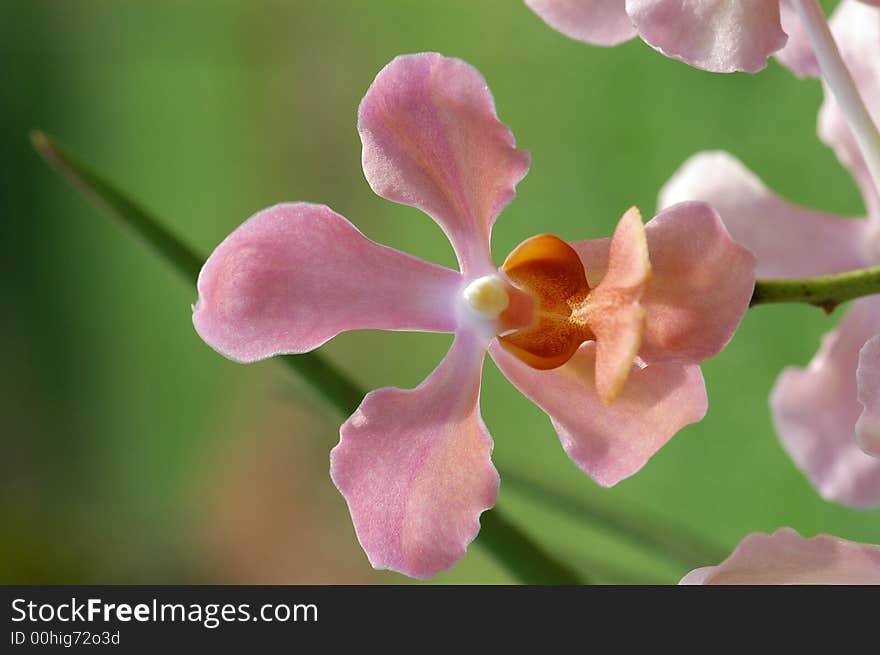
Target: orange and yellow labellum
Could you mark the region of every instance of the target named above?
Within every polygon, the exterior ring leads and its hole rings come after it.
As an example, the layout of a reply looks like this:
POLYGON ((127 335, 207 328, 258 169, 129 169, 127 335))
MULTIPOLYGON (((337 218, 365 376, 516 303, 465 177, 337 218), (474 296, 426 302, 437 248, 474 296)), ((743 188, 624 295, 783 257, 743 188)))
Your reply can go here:
POLYGON ((526 240, 510 253, 501 269, 518 288, 530 294, 535 299, 535 311, 531 324, 499 338, 500 345, 524 362, 535 369, 551 369, 561 366, 571 358, 582 343, 596 338, 577 310, 582 306, 590 292, 583 265, 577 253, 565 242, 551 234, 542 234, 526 240))
MULTIPOLYGON (((510 254, 500 270, 517 290, 530 298, 532 306, 527 320, 509 320, 510 310, 506 304, 499 315, 502 324, 511 325, 511 330, 500 332, 499 344, 519 359, 535 369, 552 369, 562 366, 572 358, 584 341, 596 341, 596 390, 601 400, 608 405, 618 396, 635 362, 646 326, 646 312, 640 301, 650 282, 651 270, 645 229, 637 208, 631 208, 621 217, 610 243, 605 274, 595 288, 590 288, 580 256, 570 245, 555 236, 544 234, 526 240, 510 254)), ((485 294, 488 299, 492 297, 488 288, 485 294)))

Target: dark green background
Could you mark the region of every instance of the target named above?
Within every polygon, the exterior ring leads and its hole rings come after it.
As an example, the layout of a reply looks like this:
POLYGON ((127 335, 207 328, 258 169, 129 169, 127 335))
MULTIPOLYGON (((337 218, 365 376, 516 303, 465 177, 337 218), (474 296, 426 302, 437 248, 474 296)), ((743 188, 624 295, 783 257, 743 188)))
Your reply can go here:
MULTIPOLYGON (((48 2, 0 0, 0 180, 2 397, 0 582, 155 583, 214 582, 401 582, 401 575, 373 573, 357 544, 344 503, 329 480, 327 455, 342 419, 324 410, 280 367, 270 362, 244 367, 225 361, 200 341, 190 323, 195 292, 146 249, 123 234, 56 177, 29 148, 27 131, 40 126, 133 194, 205 254, 252 212, 285 199, 324 202, 354 221, 370 238, 452 266, 452 250, 430 218, 374 196, 361 175, 356 107, 375 74, 396 54, 433 50, 467 59, 486 76, 502 119, 532 156, 532 169, 496 226, 493 247, 498 262, 524 238, 547 231, 568 239, 606 236, 626 207, 636 204, 650 217, 658 190, 684 159, 699 149, 728 149, 742 159, 772 187, 798 203, 842 213, 864 212, 855 184, 814 132, 821 85, 798 80, 774 62, 761 75, 710 75, 665 58, 638 41, 610 50, 587 47, 551 31, 518 0, 355 1, 87 0, 48 2)), ((836 319, 806 306, 752 309, 729 348, 704 368, 711 401, 707 419, 684 430, 637 475, 608 491, 599 488, 567 460, 545 416, 486 364, 482 406, 499 465, 602 506, 634 508, 657 516, 670 534, 681 524, 728 552, 746 533, 789 525, 806 534, 825 532, 860 541, 880 542, 880 513, 850 510, 821 500, 783 452, 768 418, 767 394, 782 366, 805 364, 836 319)), ((523 528, 567 560, 605 582, 674 582, 688 569, 651 556, 582 521, 572 521, 502 482, 500 501, 523 528)), ((451 341, 448 336, 370 332, 343 335, 323 350, 365 387, 414 386, 434 367, 451 341)), ((469 556, 438 582, 510 582, 483 550, 472 547, 469 556)))

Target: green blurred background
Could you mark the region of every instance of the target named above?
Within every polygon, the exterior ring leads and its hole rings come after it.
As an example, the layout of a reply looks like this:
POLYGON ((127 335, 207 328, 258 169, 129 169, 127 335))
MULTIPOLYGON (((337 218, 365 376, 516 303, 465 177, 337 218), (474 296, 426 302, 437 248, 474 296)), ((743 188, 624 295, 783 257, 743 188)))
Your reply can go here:
MULTIPOLYGON (((79 0, 71 1, 0 0, 0 175, 2 399, 0 583, 399 583, 405 577, 371 570, 326 470, 341 418, 318 406, 286 370, 271 362, 244 367, 224 360, 199 340, 189 321, 195 292, 152 253, 120 231, 50 171, 29 147, 27 132, 40 126, 152 209, 173 229, 205 253, 255 210, 286 199, 328 203, 377 241, 452 266, 452 251, 435 224, 416 210, 391 204, 372 194, 362 175, 355 113, 375 73, 397 54, 433 50, 467 59, 487 77, 501 117, 532 156, 532 169, 495 228, 493 248, 498 262, 521 240, 545 230, 567 239, 606 236, 624 209, 636 203, 650 217, 658 190, 685 158, 699 149, 730 149, 780 193, 802 204, 854 215, 864 211, 855 184, 814 134, 821 86, 796 79, 774 62, 760 76, 706 74, 660 56, 639 41, 609 50, 587 47, 551 31, 518 0, 79 0)), ((768 415, 767 394, 782 366, 806 363, 836 319, 809 307, 781 306, 750 310, 730 347, 703 367, 711 400, 707 419, 684 430, 637 475, 610 490, 600 489, 566 458, 546 417, 487 363, 482 405, 500 467, 606 509, 652 515, 668 537, 684 527, 727 553, 746 533, 789 525, 806 534, 826 532, 854 540, 880 543, 880 513, 854 511, 821 500, 780 448, 768 415)), ((583 517, 566 515, 502 480, 500 502, 525 531, 600 582, 676 582, 689 566, 654 556, 583 517)), ((415 386, 437 363, 451 341, 444 335, 360 332, 339 337, 322 350, 364 387, 415 386)), ((477 546, 436 582, 509 582, 513 580, 477 546)))

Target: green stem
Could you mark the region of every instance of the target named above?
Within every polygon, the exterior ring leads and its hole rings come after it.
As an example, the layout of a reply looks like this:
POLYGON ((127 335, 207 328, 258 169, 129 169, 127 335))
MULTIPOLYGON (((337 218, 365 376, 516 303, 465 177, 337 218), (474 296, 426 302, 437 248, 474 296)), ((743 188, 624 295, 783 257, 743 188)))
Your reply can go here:
POLYGON ((601 527, 652 553, 663 555, 669 560, 687 568, 718 563, 727 557, 728 553, 714 544, 665 518, 661 518, 613 503, 606 498, 595 500, 582 493, 574 496, 552 489, 516 472, 504 469, 502 478, 507 488, 517 490, 524 495, 580 522, 587 519, 590 524, 601 527))
POLYGON ((841 303, 864 296, 880 294, 880 266, 802 279, 783 279, 757 280, 750 306, 774 303, 805 303, 819 307, 830 313, 841 303))
POLYGON ((330 360, 316 352, 294 355, 282 355, 274 358, 289 367, 306 381, 319 393, 323 400, 344 416, 352 414, 360 404, 366 393, 334 364, 330 360))
MULTIPOLYGON (((46 134, 35 130, 30 136, 33 146, 51 166, 96 205, 124 227, 129 229, 162 256, 189 282, 195 285, 205 258, 186 245, 149 213, 55 143, 46 134)), ((333 364, 324 357, 316 353, 281 356, 281 361, 303 377, 318 391, 322 399, 342 413, 352 413, 359 404, 365 394, 333 364)))
POLYGON ((30 136, 32 145, 54 170, 60 174, 99 208, 125 228, 130 229, 152 247, 189 281, 196 281, 203 261, 198 254, 167 230, 147 212, 97 175, 88 167, 78 161, 50 139, 44 132, 34 130, 30 136))
MULTIPOLYGON (((60 147, 41 131, 35 131, 30 135, 33 146, 53 168, 115 220, 132 230, 170 263, 190 284, 195 285, 204 259, 186 245, 150 214, 60 147)), ((482 528, 477 543, 486 549, 520 581, 527 584, 585 584, 583 580, 536 545, 496 509, 482 515, 482 528)), ((327 402, 344 415, 349 415, 357 409, 364 395, 363 391, 332 363, 317 352, 284 356, 279 359, 303 377, 327 402)))
POLYGON ((476 543, 491 552, 498 562, 525 584, 580 585, 589 584, 583 577, 567 566, 554 560, 528 536, 506 518, 497 507, 482 514, 480 535, 476 543))

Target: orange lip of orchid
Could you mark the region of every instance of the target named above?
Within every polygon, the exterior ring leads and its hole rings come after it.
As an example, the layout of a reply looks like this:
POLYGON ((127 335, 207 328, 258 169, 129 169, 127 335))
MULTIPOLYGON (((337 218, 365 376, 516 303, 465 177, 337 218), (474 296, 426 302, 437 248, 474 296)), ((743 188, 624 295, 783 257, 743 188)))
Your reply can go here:
POLYGON ((513 284, 530 294, 535 300, 533 318, 529 325, 499 337, 499 342, 506 350, 531 367, 543 370, 556 368, 565 364, 585 341, 593 340, 595 336, 578 310, 583 304, 590 292, 583 265, 578 255, 570 245, 552 234, 541 234, 525 240, 510 253, 501 268, 513 284))
POLYGON ((509 255, 501 270, 517 289, 533 298, 532 321, 525 326, 499 335, 499 343, 509 352, 532 368, 545 370, 559 367, 569 361, 585 341, 596 341, 596 386, 599 397, 607 405, 614 401, 622 389, 637 357, 646 326, 646 313, 640 302, 652 276, 645 231, 639 211, 633 206, 620 220, 609 245, 607 268, 602 280, 592 289, 588 283, 581 258, 571 246, 555 236, 544 234, 526 240, 509 255))

